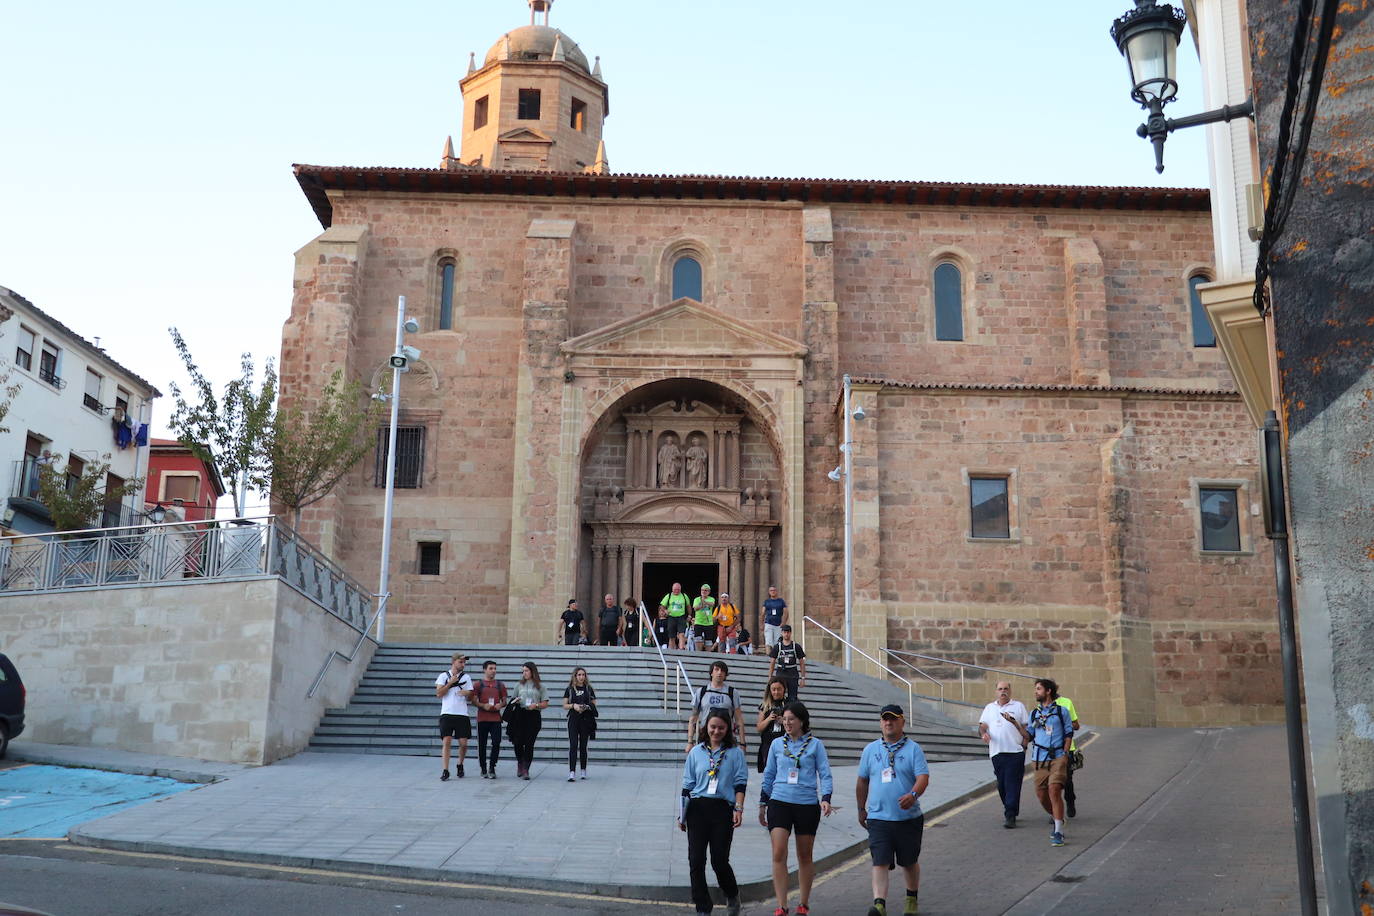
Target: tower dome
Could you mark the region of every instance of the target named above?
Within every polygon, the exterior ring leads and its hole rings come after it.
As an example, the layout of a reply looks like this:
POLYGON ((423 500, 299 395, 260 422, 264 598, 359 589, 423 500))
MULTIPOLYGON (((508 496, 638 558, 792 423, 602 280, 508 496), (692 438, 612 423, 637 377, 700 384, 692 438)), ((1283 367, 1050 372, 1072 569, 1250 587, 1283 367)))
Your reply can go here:
POLYGON ((590 74, 591 69, 586 56, 571 38, 560 30, 544 25, 528 25, 510 31, 497 40, 485 55, 484 66, 503 60, 549 61, 554 59, 555 50, 560 50, 566 62, 590 74))

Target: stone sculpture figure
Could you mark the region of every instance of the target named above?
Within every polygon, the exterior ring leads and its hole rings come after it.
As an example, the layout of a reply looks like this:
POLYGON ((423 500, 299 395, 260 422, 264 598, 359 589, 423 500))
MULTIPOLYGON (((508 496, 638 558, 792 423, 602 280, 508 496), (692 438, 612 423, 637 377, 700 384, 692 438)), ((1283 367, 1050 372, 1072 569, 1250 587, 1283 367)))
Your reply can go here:
POLYGON ((680 486, 680 478, 682 466, 682 452, 679 447, 675 436, 669 435, 664 441, 658 452, 657 458, 658 470, 658 488, 671 488, 680 486))
POLYGON ((708 478, 707 469, 708 453, 702 445, 701 437, 695 436, 691 438, 689 447, 686 452, 687 486, 694 488, 706 488, 708 478))

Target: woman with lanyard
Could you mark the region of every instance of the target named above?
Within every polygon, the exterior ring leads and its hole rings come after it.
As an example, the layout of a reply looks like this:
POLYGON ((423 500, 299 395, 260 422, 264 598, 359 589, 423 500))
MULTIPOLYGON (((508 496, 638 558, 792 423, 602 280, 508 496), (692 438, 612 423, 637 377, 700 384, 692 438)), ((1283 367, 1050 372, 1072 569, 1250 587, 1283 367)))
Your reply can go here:
POLYGON ((584 781, 587 777, 588 743, 594 730, 597 713, 595 705, 596 696, 585 669, 580 666, 574 669, 569 685, 565 690, 563 708, 568 711, 569 771, 568 782, 573 782, 577 777, 576 766, 580 759, 580 776, 584 781))
POLYGON ((542 685, 537 666, 528 660, 523 666, 521 680, 514 690, 512 704, 515 708, 507 729, 507 736, 513 745, 517 764, 517 778, 529 780, 535 741, 542 726, 542 715, 540 711, 550 705, 547 691, 542 685))
POLYGON ((740 913, 739 889, 729 858, 734 829, 741 826, 747 780, 747 765, 743 752, 736 746, 729 717, 723 710, 713 708, 700 731, 699 742, 689 751, 684 765, 681 808, 678 819, 679 828, 687 832, 689 867, 693 903, 698 914, 709 914, 713 909, 705 874, 707 851, 719 885, 727 900, 727 915, 736 916, 740 913))
POLYGON ((786 734, 773 742, 763 776, 760 807, 760 823, 769 829, 772 846, 772 878, 778 905, 773 916, 788 916, 787 897, 788 892, 787 843, 789 833, 795 832, 800 894, 797 916, 808 916, 810 891, 814 876, 813 847, 821 816, 830 816, 833 781, 824 744, 810 733, 809 714, 802 702, 792 702, 786 706, 781 719, 786 734))
POLYGON ((758 773, 764 772, 773 741, 783 735, 782 715, 786 705, 787 683, 780 677, 773 677, 767 683, 762 702, 759 706, 759 715, 756 727, 760 740, 756 762, 758 773))

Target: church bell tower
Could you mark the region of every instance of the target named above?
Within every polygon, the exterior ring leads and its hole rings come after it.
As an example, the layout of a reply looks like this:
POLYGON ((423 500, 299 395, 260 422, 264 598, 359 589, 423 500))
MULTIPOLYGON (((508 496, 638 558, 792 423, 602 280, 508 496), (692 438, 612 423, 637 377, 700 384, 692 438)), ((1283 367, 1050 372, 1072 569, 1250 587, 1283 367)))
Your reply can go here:
POLYGON ((463 119, 459 154, 454 157, 451 140, 445 145, 443 167, 451 169, 470 167, 577 172, 609 172, 601 130, 609 109, 608 87, 602 79, 599 58, 593 66, 572 38, 547 24, 553 0, 529 0, 530 24, 505 33, 487 52, 480 68, 472 55, 466 76, 460 83, 463 99, 463 119))

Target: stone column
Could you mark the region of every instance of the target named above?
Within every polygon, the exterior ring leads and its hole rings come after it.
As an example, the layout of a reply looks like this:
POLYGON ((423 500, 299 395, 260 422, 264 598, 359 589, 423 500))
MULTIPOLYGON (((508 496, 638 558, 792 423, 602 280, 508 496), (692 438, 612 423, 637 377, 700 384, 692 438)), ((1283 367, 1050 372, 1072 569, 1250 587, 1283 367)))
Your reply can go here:
POLYGON ((741 436, 738 431, 732 431, 730 438, 731 455, 729 460, 732 476, 732 486, 739 487, 741 482, 742 456, 742 449, 741 436))
MULTIPOLYGON (((593 621, 597 611, 602 606, 603 586, 603 566, 606 550, 603 545, 592 545, 592 575, 590 600, 588 606, 584 611, 584 615, 589 621, 593 621)), ((591 622, 590 627, 595 625, 591 622)))
MULTIPOLYGON (((746 544, 743 548, 744 560, 744 595, 749 596, 756 596, 758 579, 757 572, 757 563, 758 547, 746 544)), ((752 613, 754 616, 751 622, 759 625, 754 634, 760 639, 762 638, 761 616, 759 616, 759 604, 755 603, 752 613)), ((757 644, 762 646, 762 641, 757 644)))
MULTIPOLYGON (((730 546, 728 550, 728 585, 729 593, 734 596, 742 615, 747 615, 751 610, 749 604, 749 595, 744 591, 742 573, 742 546, 730 546)), ((742 621, 748 629, 747 617, 742 617, 742 621)))
POLYGON ((619 548, 619 561, 617 602, 624 598, 632 588, 632 546, 623 543, 619 548))
POLYGON ((629 428, 627 423, 626 444, 623 487, 631 488, 636 486, 637 465, 636 460, 638 434, 636 430, 629 428))
POLYGON ((643 456, 645 473, 644 486, 650 488, 655 488, 657 484, 657 459, 656 455, 657 447, 657 430, 651 427, 645 434, 645 447, 643 456))
POLYGON ((709 434, 709 442, 708 487, 713 489, 718 486, 720 468, 718 458, 720 433, 718 429, 712 428, 709 434))

